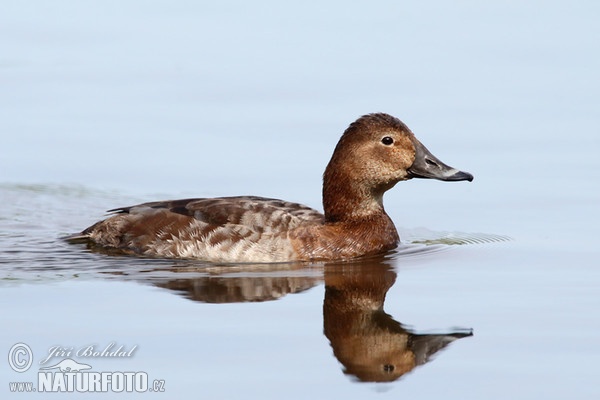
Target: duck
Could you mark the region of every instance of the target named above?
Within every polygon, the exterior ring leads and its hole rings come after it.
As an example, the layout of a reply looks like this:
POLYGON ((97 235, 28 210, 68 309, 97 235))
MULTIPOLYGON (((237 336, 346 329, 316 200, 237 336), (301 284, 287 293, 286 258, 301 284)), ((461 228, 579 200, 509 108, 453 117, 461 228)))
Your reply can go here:
POLYGON ((276 199, 254 196, 195 198, 151 202, 108 210, 111 215, 69 238, 73 241, 86 241, 89 246, 131 255, 180 259, 191 259, 223 263, 265 263, 346 260, 385 253, 397 247, 401 240, 393 222, 384 209, 383 195, 399 182, 417 178, 435 179, 443 181, 473 181, 473 175, 444 164, 421 143, 404 123, 397 118, 385 113, 374 113, 362 116, 350 124, 343 133, 324 172, 322 192, 323 213, 298 203, 276 199))

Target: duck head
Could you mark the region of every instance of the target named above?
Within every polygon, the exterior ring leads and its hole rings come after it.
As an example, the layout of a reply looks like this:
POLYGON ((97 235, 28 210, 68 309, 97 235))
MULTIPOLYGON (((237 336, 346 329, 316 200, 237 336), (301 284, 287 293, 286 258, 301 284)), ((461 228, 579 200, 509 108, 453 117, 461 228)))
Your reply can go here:
POLYGON ((473 175, 446 165, 431 153, 399 119, 384 113, 364 115, 350 125, 343 134, 335 149, 324 175, 323 197, 326 219, 331 220, 343 219, 343 214, 352 214, 369 213, 378 208, 382 210, 382 194, 391 188, 398 182, 415 178, 425 178, 446 181, 473 181, 473 175))

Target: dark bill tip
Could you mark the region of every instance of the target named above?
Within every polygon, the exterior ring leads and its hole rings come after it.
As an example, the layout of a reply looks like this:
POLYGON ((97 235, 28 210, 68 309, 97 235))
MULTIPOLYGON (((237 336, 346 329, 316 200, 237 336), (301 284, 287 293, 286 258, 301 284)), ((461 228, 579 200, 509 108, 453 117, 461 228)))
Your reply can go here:
POLYGON ((466 180, 470 182, 473 181, 474 177, 473 175, 467 172, 461 171, 459 171, 453 175, 450 176, 445 179, 447 181, 462 181, 466 180))

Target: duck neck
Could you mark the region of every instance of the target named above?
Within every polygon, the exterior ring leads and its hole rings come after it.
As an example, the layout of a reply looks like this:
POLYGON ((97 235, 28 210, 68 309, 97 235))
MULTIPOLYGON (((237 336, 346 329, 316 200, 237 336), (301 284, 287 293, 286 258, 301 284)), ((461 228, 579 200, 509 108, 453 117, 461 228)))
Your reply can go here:
POLYGON ((362 182, 353 180, 338 174, 328 174, 327 171, 324 177, 323 194, 323 204, 326 223, 353 222, 376 219, 382 217, 389 218, 385 212, 383 205, 383 194, 386 189, 376 190, 368 187, 362 182))

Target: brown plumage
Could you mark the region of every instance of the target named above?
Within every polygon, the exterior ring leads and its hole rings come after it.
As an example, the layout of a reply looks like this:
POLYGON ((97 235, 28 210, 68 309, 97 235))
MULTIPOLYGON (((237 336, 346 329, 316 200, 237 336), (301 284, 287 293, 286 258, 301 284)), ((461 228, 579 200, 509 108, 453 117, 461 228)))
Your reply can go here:
POLYGON ((384 252, 397 246, 399 237, 393 223, 383 208, 383 194, 400 181, 418 177, 446 180, 472 180, 472 175, 447 166, 433 156, 401 121, 387 114, 371 114, 362 117, 350 125, 341 138, 324 173, 323 184, 324 214, 300 204, 252 196, 193 199, 146 203, 112 210, 114 215, 93 225, 72 238, 84 238, 97 245, 133 254, 175 258, 191 258, 227 262, 278 262, 300 260, 323 260, 346 259, 384 252))

